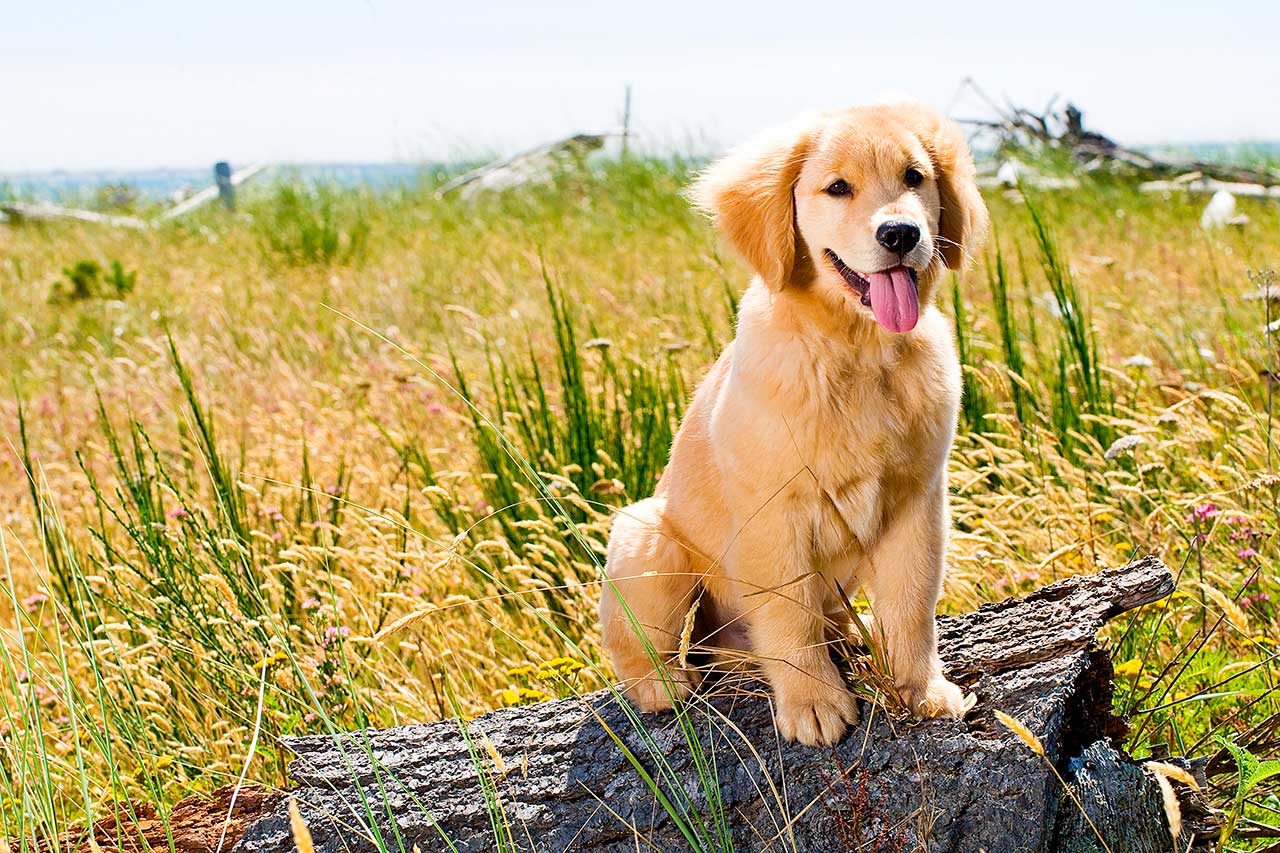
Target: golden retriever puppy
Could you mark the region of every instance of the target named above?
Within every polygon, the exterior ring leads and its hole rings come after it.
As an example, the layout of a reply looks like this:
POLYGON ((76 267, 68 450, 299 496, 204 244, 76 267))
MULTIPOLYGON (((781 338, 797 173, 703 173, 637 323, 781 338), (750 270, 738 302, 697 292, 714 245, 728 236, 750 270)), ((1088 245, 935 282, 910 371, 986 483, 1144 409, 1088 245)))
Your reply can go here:
POLYGON ((834 744, 857 717, 856 703, 827 651, 823 633, 841 611, 839 589, 864 588, 900 694, 920 716, 960 716, 965 696, 941 674, 934 623, 949 527, 946 466, 957 419, 961 380, 951 329, 933 301, 945 269, 959 270, 986 226, 986 213, 965 139, 955 125, 921 104, 860 107, 818 114, 734 151, 705 171, 691 194, 757 273, 741 300, 736 334, 695 394, 654 495, 618 512, 611 531, 601 612, 604 644, 631 700, 644 711, 666 707, 695 688, 698 675, 676 662, 681 628, 695 598, 711 644, 747 651, 761 666, 775 693, 777 726, 785 737, 808 744, 834 744))

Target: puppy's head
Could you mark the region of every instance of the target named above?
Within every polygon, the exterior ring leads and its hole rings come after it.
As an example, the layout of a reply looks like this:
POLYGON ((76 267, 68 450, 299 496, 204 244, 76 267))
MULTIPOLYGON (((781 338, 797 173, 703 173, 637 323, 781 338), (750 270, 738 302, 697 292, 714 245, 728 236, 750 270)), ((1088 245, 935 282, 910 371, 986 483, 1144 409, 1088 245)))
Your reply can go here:
POLYGON ((756 139, 711 166, 692 187, 693 201, 712 214, 717 224, 771 289, 802 288, 832 307, 872 319, 889 332, 902 333, 915 328, 921 305, 930 304, 943 268, 960 269, 984 232, 988 213, 975 183, 972 158, 958 126, 917 103, 852 108, 815 115, 756 139))

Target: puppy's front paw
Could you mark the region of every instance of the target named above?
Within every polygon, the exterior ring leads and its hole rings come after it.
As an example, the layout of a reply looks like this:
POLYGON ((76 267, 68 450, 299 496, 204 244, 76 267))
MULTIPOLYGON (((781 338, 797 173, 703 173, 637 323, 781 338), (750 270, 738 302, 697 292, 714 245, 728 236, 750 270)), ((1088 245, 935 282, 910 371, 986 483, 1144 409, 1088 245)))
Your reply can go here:
POLYGON ((822 685, 816 691, 807 693, 800 691, 778 696, 776 723, 778 730, 787 740, 796 741, 809 746, 832 745, 840 741, 849 725, 856 724, 859 716, 855 697, 842 686, 837 687, 822 685))
POLYGON ((939 675, 921 687, 899 685, 898 691, 910 709, 921 718, 932 718, 939 717, 955 719, 961 717, 971 709, 974 704, 972 694, 966 696, 959 687, 939 675))
POLYGON ((666 681, 656 672, 651 671, 648 676, 630 683, 625 689, 625 694, 641 712, 653 712, 672 708, 673 698, 683 701, 690 696, 700 680, 698 673, 672 666, 667 671, 666 681))

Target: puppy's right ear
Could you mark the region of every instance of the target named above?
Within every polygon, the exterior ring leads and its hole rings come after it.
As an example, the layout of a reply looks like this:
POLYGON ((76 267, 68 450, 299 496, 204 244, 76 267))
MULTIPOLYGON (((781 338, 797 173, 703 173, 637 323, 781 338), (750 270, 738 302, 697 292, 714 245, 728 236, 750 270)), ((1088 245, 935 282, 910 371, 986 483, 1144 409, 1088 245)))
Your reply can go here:
POLYGON ((711 215, 717 226, 772 290, 781 290, 791 279, 796 261, 796 239, 794 189, 804 162, 816 137, 816 122, 808 119, 764 135, 734 150, 702 173, 690 189, 689 196, 696 206, 711 215))

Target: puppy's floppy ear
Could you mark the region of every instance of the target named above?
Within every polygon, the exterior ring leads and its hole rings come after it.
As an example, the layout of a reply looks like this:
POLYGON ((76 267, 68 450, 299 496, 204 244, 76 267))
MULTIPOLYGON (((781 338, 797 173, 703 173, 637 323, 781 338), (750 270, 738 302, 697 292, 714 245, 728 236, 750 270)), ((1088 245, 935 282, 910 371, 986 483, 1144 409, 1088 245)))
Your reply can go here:
POLYGON ((802 167, 816 136, 816 123, 811 117, 768 133, 736 149, 712 165, 696 180, 688 193, 694 204, 711 215, 718 227, 772 290, 781 290, 791 279, 796 262, 797 240, 793 191, 802 167))
POLYGON ((940 197, 939 249, 946 266, 953 270, 961 270, 985 237, 988 223, 988 213, 976 182, 976 172, 972 156, 961 128, 932 109, 918 104, 911 104, 904 108, 911 117, 916 134, 927 151, 936 170, 940 197))

